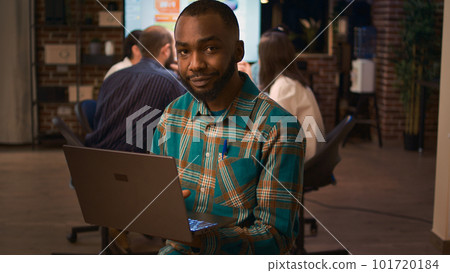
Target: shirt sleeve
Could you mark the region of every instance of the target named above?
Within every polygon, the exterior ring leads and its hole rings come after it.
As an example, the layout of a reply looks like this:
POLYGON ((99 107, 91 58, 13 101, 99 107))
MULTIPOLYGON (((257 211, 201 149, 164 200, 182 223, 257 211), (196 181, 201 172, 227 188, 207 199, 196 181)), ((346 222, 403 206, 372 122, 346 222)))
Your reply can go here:
POLYGON ((248 227, 242 227, 236 226, 228 228, 222 228, 206 234, 202 239, 202 246, 199 253, 206 254, 285 254, 291 249, 299 230, 299 213, 302 185, 304 142, 295 142, 300 125, 292 126, 288 125, 287 132, 287 139, 282 139, 280 124, 278 123, 269 134, 268 140, 264 145, 261 159, 255 159, 255 165, 262 168, 256 190, 257 205, 253 210, 255 221, 248 227))

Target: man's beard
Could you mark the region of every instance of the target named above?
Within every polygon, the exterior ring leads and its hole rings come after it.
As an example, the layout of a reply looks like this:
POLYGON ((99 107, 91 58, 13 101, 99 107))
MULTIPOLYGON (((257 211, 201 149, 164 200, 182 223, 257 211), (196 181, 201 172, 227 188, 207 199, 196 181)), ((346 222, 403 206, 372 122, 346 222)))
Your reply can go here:
POLYGON ((193 95, 199 100, 204 102, 211 101, 215 100, 217 97, 223 90, 233 75, 236 69, 236 63, 234 57, 232 57, 229 63, 227 68, 224 73, 223 76, 218 79, 210 90, 202 92, 199 92, 195 91, 185 78, 181 77, 181 79, 184 84, 190 92, 193 95))
POLYGON ((174 63, 175 63, 174 58, 174 54, 173 50, 171 50, 169 58, 168 58, 164 64, 164 67, 167 69, 173 69, 169 66, 174 63))

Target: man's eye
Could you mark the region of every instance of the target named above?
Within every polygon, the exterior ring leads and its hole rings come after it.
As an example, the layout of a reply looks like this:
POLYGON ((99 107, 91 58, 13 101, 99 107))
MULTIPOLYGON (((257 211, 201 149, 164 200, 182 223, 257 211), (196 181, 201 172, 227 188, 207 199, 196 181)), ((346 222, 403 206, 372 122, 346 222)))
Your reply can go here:
POLYGON ((215 47, 209 46, 211 47, 207 47, 205 50, 206 53, 212 53, 216 51, 218 49, 215 47))
POLYGON ((184 49, 179 49, 181 50, 177 50, 177 52, 180 56, 184 56, 188 54, 188 51, 184 49))

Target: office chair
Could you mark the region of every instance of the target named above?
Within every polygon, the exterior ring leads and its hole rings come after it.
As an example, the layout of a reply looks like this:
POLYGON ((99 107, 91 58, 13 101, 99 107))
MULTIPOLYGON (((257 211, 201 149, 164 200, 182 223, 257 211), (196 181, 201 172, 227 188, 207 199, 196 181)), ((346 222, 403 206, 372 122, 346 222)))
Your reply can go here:
POLYGON ((92 132, 94 128, 94 117, 97 103, 96 100, 84 100, 82 101, 77 103, 74 108, 76 116, 81 126, 84 133, 86 134, 92 132))
POLYGON ((61 118, 57 117, 52 118, 52 122, 55 126, 60 132, 66 140, 67 144, 75 146, 84 146, 80 139, 74 133, 61 118))
MULTIPOLYGON (((62 119, 58 117, 53 117, 52 122, 55 126, 60 132, 63 136, 67 142, 67 144, 75 146, 83 147, 85 145, 81 141, 62 119)), ((100 227, 98 226, 91 225, 89 226, 77 226, 71 228, 71 233, 66 237, 69 242, 74 243, 77 241, 77 234, 87 232, 94 231, 98 231, 100 227)), ((102 235, 102 249, 106 248, 108 241, 108 234, 102 229, 101 233, 102 235)))
MULTIPOLYGON (((326 144, 309 160, 304 163, 304 181, 302 198, 301 202, 304 204, 304 193, 314 190, 317 190, 321 187, 337 183, 333 175, 333 171, 337 164, 340 162, 341 158, 339 154, 339 147, 355 124, 355 120, 352 116, 348 116, 338 124, 326 137, 326 144)), ((347 250, 340 250, 326 251, 315 253, 309 253, 304 249, 305 227, 306 224, 311 224, 313 229, 317 229, 317 224, 315 219, 304 219, 304 209, 301 205, 300 212, 300 229, 299 234, 296 240, 296 245, 290 253, 297 254, 318 254, 322 255, 329 254, 348 254, 347 250)))

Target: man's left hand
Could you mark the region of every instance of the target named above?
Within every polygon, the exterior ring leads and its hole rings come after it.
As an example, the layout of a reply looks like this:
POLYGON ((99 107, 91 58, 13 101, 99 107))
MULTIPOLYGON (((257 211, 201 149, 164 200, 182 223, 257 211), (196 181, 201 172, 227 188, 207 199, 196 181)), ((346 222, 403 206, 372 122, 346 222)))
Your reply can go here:
POLYGON ((178 74, 178 64, 177 63, 174 63, 170 64, 170 69, 174 71, 174 72, 178 74))

